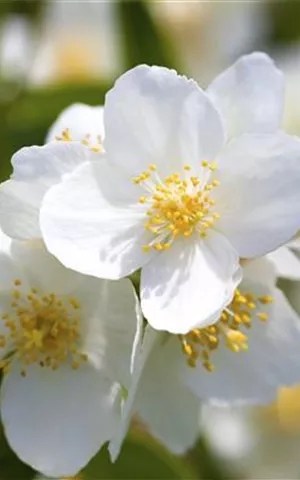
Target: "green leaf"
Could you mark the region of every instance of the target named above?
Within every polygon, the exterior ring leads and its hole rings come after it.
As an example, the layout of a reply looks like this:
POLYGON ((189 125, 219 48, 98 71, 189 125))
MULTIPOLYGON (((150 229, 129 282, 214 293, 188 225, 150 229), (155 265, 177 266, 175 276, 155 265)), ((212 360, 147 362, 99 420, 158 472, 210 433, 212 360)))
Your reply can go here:
POLYGON ((33 469, 23 463, 10 448, 6 440, 1 426, 0 429, 0 476, 1 480, 28 480, 32 479, 36 475, 33 469))
POLYGON ((106 446, 97 455, 83 471, 82 476, 84 480, 107 479, 131 479, 149 479, 153 480, 157 479, 195 479, 197 478, 190 465, 181 458, 171 455, 168 451, 153 440, 146 433, 140 432, 135 432, 130 434, 124 444, 120 455, 115 464, 111 464, 106 446))
POLYGON ((187 457, 190 461, 194 468, 197 470, 198 478, 213 480, 220 480, 231 479, 235 478, 231 472, 227 471, 227 467, 220 463, 220 461, 213 451, 209 446, 205 438, 202 435, 198 440, 192 449, 188 452, 187 457))
POLYGON ((286 0, 283 2, 274 2, 266 3, 266 10, 268 13, 268 21, 270 25, 270 40, 272 44, 292 43, 300 39, 300 2, 293 0, 286 0))
POLYGON ((131 1, 125 2, 121 1, 115 4, 120 22, 120 27, 122 38, 120 43, 123 47, 123 54, 126 70, 138 64, 145 63, 165 66, 171 68, 176 68, 176 63, 171 44, 165 32, 160 31, 152 18, 146 1, 131 1))

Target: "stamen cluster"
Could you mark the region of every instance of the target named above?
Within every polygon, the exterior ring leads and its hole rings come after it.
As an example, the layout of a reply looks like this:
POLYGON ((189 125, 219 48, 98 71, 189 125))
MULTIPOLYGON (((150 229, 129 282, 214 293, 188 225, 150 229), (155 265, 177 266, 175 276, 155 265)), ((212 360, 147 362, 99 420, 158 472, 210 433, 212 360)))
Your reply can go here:
POLYGON ((70 359, 73 370, 79 368, 80 361, 87 361, 87 355, 78 352, 78 341, 80 340, 79 317, 75 312, 81 307, 75 298, 69 298, 66 302, 62 300, 53 293, 46 295, 39 294, 34 287, 30 292, 24 294, 21 290, 21 281, 16 278, 12 292, 12 300, 9 313, 3 313, 2 318, 8 333, 0 336, 0 348, 12 344, 12 353, 6 358, 0 362, 0 366, 5 374, 9 370, 12 356, 20 361, 23 367, 21 373, 24 377, 26 373, 26 366, 37 363, 41 366, 55 370, 63 363, 70 359))
POLYGON ((143 246, 144 251, 148 251, 152 248, 159 250, 165 250, 169 248, 176 237, 181 236, 188 238, 194 233, 198 234, 202 238, 206 238, 208 229, 212 227, 215 221, 220 218, 220 214, 214 210, 215 202, 210 194, 213 189, 219 186, 220 182, 215 178, 209 183, 210 174, 216 170, 216 164, 203 161, 202 166, 204 173, 202 180, 197 176, 193 176, 188 174, 192 167, 188 165, 184 165, 184 176, 177 173, 167 176, 162 180, 157 174, 155 165, 150 165, 148 169, 139 176, 134 178, 134 183, 142 186, 151 195, 145 196, 141 196, 139 200, 140 204, 148 204, 150 208, 146 211, 149 218, 145 225, 146 229, 155 235, 155 239, 148 244, 143 246))
MULTIPOLYGON (((98 152, 102 153, 104 152, 101 135, 96 136, 97 141, 95 145, 90 141, 91 136, 90 134, 86 134, 81 141, 82 144, 85 145, 90 148, 91 151, 98 153, 98 152)), ((58 141, 62 141, 69 142, 73 141, 72 135, 71 134, 70 129, 66 128, 62 131, 61 135, 56 136, 55 139, 58 141)))
POLYGON ((222 343, 233 352, 238 352, 248 350, 248 338, 245 329, 251 329, 252 321, 258 319, 262 322, 268 321, 268 314, 260 309, 261 306, 271 303, 274 299, 270 296, 255 297, 252 293, 242 293, 236 288, 234 297, 229 307, 224 309, 218 322, 214 325, 201 329, 195 329, 185 335, 179 335, 183 353, 186 357, 189 366, 195 367, 198 360, 202 362, 203 367, 210 372, 214 371, 214 366, 211 360, 211 355, 222 343))

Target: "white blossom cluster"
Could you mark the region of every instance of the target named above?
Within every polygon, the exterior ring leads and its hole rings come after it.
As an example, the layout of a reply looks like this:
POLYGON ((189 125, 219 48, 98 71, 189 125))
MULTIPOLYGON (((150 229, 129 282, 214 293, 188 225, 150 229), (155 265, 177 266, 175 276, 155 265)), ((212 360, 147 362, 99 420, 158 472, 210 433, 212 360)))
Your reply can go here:
POLYGON ((133 414, 138 416, 151 433, 173 452, 180 455, 193 445, 199 432, 198 416, 204 405, 266 404, 275 398, 279 387, 300 383, 300 319, 276 284, 278 275, 300 281, 300 264, 294 252, 300 249, 297 233, 300 229, 300 139, 280 131, 284 98, 284 77, 266 54, 254 53, 241 58, 203 91, 196 82, 163 67, 137 66, 120 77, 107 94, 103 108, 76 104, 65 110, 50 129, 44 146, 24 147, 12 157, 13 174, 0 185, 0 344, 2 379, 0 410, 7 441, 19 457, 38 471, 51 477, 76 475, 107 441, 112 461, 117 458, 133 414))

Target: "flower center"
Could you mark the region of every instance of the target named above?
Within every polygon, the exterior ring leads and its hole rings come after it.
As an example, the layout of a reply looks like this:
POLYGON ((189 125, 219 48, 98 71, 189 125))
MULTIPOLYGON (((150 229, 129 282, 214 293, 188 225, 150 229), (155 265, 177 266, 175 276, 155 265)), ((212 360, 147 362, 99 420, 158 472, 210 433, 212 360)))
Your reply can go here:
POLYGON ((230 305, 224 309, 218 322, 214 325, 201 329, 195 329, 185 335, 179 335, 180 340, 183 352, 187 360, 188 365, 192 367, 196 366, 197 361, 201 361, 204 368, 211 373, 215 369, 211 359, 212 353, 223 344, 233 352, 238 352, 248 350, 248 337, 246 332, 251 326, 252 321, 258 319, 262 322, 268 321, 268 314, 260 309, 262 306, 273 302, 273 298, 269 296, 256 297, 250 293, 242 293, 237 289, 234 294, 234 297, 230 305))
POLYGON ((213 189, 219 186, 219 182, 216 178, 209 183, 211 175, 217 168, 215 163, 209 163, 203 160, 202 165, 203 174, 202 177, 190 175, 192 167, 188 165, 184 166, 184 171, 183 175, 176 173, 162 179, 157 174, 155 165, 150 165, 148 169, 139 176, 133 179, 134 183, 139 185, 147 191, 148 195, 140 197, 139 202, 147 207, 147 215, 149 218, 145 224, 145 228, 154 235, 154 239, 147 244, 143 246, 143 250, 147 252, 153 248, 157 250, 165 250, 169 248, 176 237, 181 236, 187 238, 194 233, 198 234, 202 238, 206 238, 208 230, 220 216, 215 210, 215 202, 211 194, 213 189))
POLYGON ((77 369, 82 361, 87 361, 87 355, 78 352, 77 346, 80 338, 78 310, 80 309, 80 305, 75 298, 70 298, 65 301, 62 300, 53 293, 42 295, 34 288, 28 293, 20 292, 21 281, 16 278, 12 292, 12 301, 10 307, 10 313, 2 313, 2 320, 8 331, 6 335, 0 335, 0 348, 11 344, 13 353, 0 362, 0 366, 5 374, 9 371, 12 358, 19 360, 22 365, 21 375, 26 376, 26 367, 36 363, 43 367, 47 367, 55 370, 63 363, 71 359, 72 369, 77 369))
MULTIPOLYGON (((80 142, 90 148, 91 151, 103 153, 104 152, 101 135, 97 135, 97 142, 93 144, 90 140, 91 136, 90 134, 86 134, 80 142)), ((58 141, 62 141, 69 142, 73 141, 72 135, 71 134, 70 129, 66 128, 62 131, 61 136, 57 136, 54 138, 58 141)))

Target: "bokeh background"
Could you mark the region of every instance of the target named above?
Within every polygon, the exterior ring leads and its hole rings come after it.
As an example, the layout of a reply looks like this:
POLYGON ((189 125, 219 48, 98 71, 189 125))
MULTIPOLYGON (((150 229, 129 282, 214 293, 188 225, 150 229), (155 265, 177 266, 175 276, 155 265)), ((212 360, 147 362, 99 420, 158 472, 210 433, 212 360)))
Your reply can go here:
MULTIPOLYGON (((43 144, 47 130, 61 110, 73 102, 82 102, 94 105, 102 104, 106 92, 122 72, 140 63, 164 65, 194 78, 205 88, 215 75, 231 64, 239 55, 259 49, 270 54, 285 72, 287 83, 284 127, 289 132, 300 136, 300 0, 275 2, 253 1, 228 2, 224 1, 117 1, 59 0, 53 1, 31 0, 3 0, 0 5, 0 180, 6 179, 10 172, 10 160, 12 153, 24 145, 43 144)), ((105 451, 100 452, 82 473, 82 478, 91 479, 244 479, 300 479, 300 388, 281 390, 276 402, 268 407, 240 409, 220 409, 206 407, 199 423, 199 439, 194 448, 183 457, 174 457, 148 435, 146 428, 136 418, 119 461, 112 466, 105 451)), ((31 479, 37 474, 17 459, 0 433, 0 480, 31 479)), ((286 282, 282 284, 299 311, 300 299, 293 298, 291 285, 286 282)))

